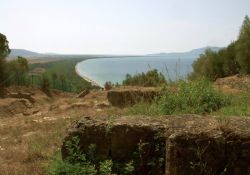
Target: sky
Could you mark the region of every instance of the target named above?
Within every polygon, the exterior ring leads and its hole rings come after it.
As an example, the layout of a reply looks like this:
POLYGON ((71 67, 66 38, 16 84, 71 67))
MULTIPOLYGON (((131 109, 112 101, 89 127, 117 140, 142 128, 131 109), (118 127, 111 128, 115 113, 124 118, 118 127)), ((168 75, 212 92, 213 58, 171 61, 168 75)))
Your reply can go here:
POLYGON ((146 54, 164 52, 181 52, 206 46, 212 46, 225 47, 237 38, 245 15, 250 15, 250 0, 0 0, 0 32, 6 35, 9 41, 10 48, 25 49, 41 53, 83 54, 146 54))

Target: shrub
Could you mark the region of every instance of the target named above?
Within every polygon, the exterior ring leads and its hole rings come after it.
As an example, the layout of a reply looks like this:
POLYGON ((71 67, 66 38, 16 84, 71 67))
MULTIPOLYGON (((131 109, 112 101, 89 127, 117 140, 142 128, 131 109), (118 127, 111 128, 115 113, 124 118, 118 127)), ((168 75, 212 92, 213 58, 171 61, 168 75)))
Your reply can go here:
POLYGON ((163 88, 159 97, 151 104, 140 104, 133 107, 129 110, 130 113, 135 114, 145 114, 153 116, 153 115, 186 114, 200 114, 209 113, 217 110, 224 106, 227 106, 230 102, 229 98, 225 95, 220 92, 215 90, 210 82, 205 80, 200 80, 193 82, 187 82, 183 81, 178 83, 176 87, 172 87, 168 86, 163 88))
POLYGON ((48 168, 48 174, 51 175, 59 175, 63 174, 68 175, 96 175, 97 171, 94 164, 93 166, 86 158, 85 154, 81 153, 79 147, 79 141, 78 137, 74 137, 72 140, 72 141, 66 143, 67 151, 68 149, 70 157, 69 155, 64 161, 60 156, 57 155, 52 161, 48 168))
MULTIPOLYGON (((55 157, 52 160, 47 168, 47 171, 49 175, 117 175, 113 173, 113 165, 114 167, 112 160, 108 160, 100 161, 96 155, 95 152, 96 146, 92 144, 89 145, 88 150, 86 153, 81 152, 79 145, 80 141, 80 139, 76 136, 71 139, 73 140, 66 142, 66 146, 68 153, 69 156, 64 160, 62 160, 61 155, 57 153, 55 157)), ((121 175, 129 175, 133 174, 134 168, 132 164, 128 163, 124 165, 123 164, 118 167, 118 168, 119 173, 122 169, 121 175)))
POLYGON ((158 72, 155 68, 154 70, 151 70, 146 73, 139 73, 132 76, 129 74, 127 74, 125 80, 123 81, 123 85, 136 86, 143 86, 147 87, 154 86, 158 86, 166 83, 166 82, 165 78, 163 74, 158 72))
POLYGON ((199 80, 201 81, 191 82, 180 82, 179 86, 174 94, 169 88, 167 88, 163 89, 162 94, 162 95, 157 103, 159 105, 160 109, 164 114, 183 113, 207 113, 218 110, 219 109, 223 106, 224 106, 228 103, 228 99, 221 93, 217 91, 213 88, 211 83, 205 80, 199 80))

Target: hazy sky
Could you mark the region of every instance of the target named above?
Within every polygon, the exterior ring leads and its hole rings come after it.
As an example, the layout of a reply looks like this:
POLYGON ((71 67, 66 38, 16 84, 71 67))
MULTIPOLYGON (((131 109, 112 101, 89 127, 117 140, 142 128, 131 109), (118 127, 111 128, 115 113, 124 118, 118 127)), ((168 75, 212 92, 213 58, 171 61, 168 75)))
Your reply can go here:
POLYGON ((0 32, 7 36, 11 48, 20 48, 40 52, 72 53, 79 54, 142 54, 160 52, 183 51, 206 46, 225 46, 237 38, 239 29, 246 14, 250 15, 250 0, 0 0, 0 32))

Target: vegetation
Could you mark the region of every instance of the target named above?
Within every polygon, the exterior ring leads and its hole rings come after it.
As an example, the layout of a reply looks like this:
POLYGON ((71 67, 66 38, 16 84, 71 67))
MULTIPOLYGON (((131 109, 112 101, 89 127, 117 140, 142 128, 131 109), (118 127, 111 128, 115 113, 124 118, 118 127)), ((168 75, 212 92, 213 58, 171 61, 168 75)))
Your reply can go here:
POLYGON ((9 55, 10 51, 8 44, 8 40, 7 40, 6 36, 0 33, 0 96, 1 98, 4 94, 4 89, 6 78, 7 78, 6 74, 5 70, 6 72, 6 57, 9 55))
POLYGON ((84 60, 84 58, 78 58, 66 59, 52 62, 44 63, 40 63, 29 65, 27 59, 23 57, 17 57, 17 59, 7 62, 6 61, 6 57, 9 55, 10 51, 8 44, 8 40, 7 40, 6 36, 0 33, 0 96, 4 96, 4 87, 7 86, 14 85, 21 86, 19 85, 31 86, 35 85, 40 87, 44 90, 48 91, 51 88, 57 89, 70 92, 79 92, 84 89, 91 88, 91 84, 80 77, 76 74, 75 69, 75 65, 80 61, 84 60), (35 73, 37 72, 30 73, 29 71, 36 68, 45 69, 45 73, 35 73))
POLYGON ((129 74, 127 74, 125 80, 123 81, 123 85, 136 86, 142 86, 146 87, 153 86, 157 86, 165 84, 166 82, 165 78, 163 74, 158 72, 155 68, 154 70, 151 70, 146 73, 139 73, 132 76, 129 74))
MULTIPOLYGON (((75 65, 79 62, 85 59, 83 58, 73 58, 71 59, 66 59, 53 62, 43 63, 39 63, 30 65, 30 69, 41 68, 45 69, 44 76, 48 77, 49 83, 51 88, 71 92, 79 92, 83 90, 83 89, 87 89, 91 88, 91 84, 83 79, 75 73, 75 65)), ((36 84, 40 81, 41 77, 38 75, 35 80, 36 84)))
MULTIPOLYGON (((89 149, 86 153, 82 153, 80 150, 79 145, 80 139, 76 136, 71 140, 66 143, 66 147, 69 153, 69 156, 64 160, 57 154, 49 165, 48 168, 48 174, 51 175, 59 175, 63 174, 78 175, 117 175, 113 172, 113 168, 114 166, 112 160, 105 160, 101 161, 96 157, 95 152, 95 145, 89 145, 89 149)), ((134 170, 133 166, 129 163, 128 164, 127 163, 122 171, 123 175, 131 174, 134 170)), ((120 166, 120 168, 122 167, 124 166, 120 166)))
POLYGON ((201 80, 193 82, 187 82, 183 81, 174 86, 168 86, 163 88, 159 97, 155 99, 152 104, 140 104, 130 109, 130 113, 135 114, 159 115, 180 114, 203 114, 210 113, 230 104, 229 97, 215 90, 210 82, 206 80, 201 80))
POLYGON ((217 111, 214 112, 215 115, 222 116, 222 117, 227 116, 246 116, 250 117, 250 104, 249 106, 250 93, 244 93, 240 94, 230 95, 230 103, 232 104, 223 107, 217 111))
POLYGON ((70 92, 79 92, 83 90, 83 89, 87 89, 91 88, 91 84, 83 79, 75 73, 75 67, 76 63, 84 59, 68 59, 51 62, 34 64, 29 65, 27 59, 23 57, 19 57, 16 59, 5 63, 5 72, 4 85, 8 86, 12 85, 23 86, 39 86, 43 90, 47 92, 51 89, 56 89, 65 91, 70 92), (39 72, 30 72, 37 68, 45 70, 43 73, 39 72))
POLYGON ((248 16, 246 16, 240 31, 240 34, 236 44, 236 59, 238 62, 241 68, 241 72, 246 74, 250 74, 250 20, 248 16))
POLYGON ((43 74, 41 81, 40 87, 42 91, 46 93, 48 95, 50 95, 50 82, 48 78, 44 75, 43 74))
POLYGON ((23 57, 18 57, 17 59, 10 61, 7 64, 7 72, 9 77, 10 77, 7 82, 9 86, 10 85, 18 85, 18 86, 22 85, 26 85, 27 83, 28 74, 29 68, 27 59, 23 57))
POLYGON ((190 79, 194 79, 198 77, 205 77, 211 80, 215 80, 218 78, 234 75, 238 73, 246 74, 250 74, 250 21, 248 16, 246 16, 240 31, 239 37, 238 37, 237 41, 233 42, 227 47, 217 52, 211 50, 207 50, 204 54, 201 54, 199 58, 193 63, 193 73, 189 77, 190 79))

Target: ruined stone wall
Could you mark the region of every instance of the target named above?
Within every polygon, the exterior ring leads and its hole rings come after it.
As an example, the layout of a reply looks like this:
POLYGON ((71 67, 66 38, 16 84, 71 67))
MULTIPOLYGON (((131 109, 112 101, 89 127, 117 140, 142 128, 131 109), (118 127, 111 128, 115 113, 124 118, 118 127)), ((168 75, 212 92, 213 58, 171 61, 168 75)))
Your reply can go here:
POLYGON ((80 137, 80 147, 83 152, 87 150, 90 144, 96 144, 96 154, 101 159, 111 159, 116 162, 125 163, 132 160, 137 162, 136 170, 134 174, 143 175, 186 175, 190 174, 195 175, 220 175, 224 174, 231 175, 250 175, 250 118, 234 117, 223 119, 212 117, 190 116, 165 116, 154 118, 150 118, 142 116, 130 116, 126 117, 119 117, 113 118, 102 117, 94 118, 86 117, 75 123, 69 130, 68 134, 65 138, 62 148, 62 154, 63 158, 68 157, 68 152, 64 144, 74 136, 80 137))

